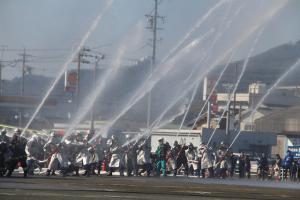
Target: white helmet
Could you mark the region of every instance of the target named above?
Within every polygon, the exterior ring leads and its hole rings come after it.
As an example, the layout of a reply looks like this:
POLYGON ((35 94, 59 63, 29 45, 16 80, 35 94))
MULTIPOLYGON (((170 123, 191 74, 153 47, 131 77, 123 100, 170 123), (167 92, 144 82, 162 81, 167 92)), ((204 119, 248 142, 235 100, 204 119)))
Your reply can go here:
POLYGON ((55 137, 56 135, 54 131, 51 131, 50 133, 50 137, 55 137))
POLYGON ((112 139, 108 139, 106 144, 110 146, 111 144, 112 146, 112 139))
POLYGON ((111 138, 112 140, 116 140, 116 136, 114 135, 112 135, 111 138))
POLYGON ((94 148, 93 147, 89 147, 88 150, 90 152, 94 150, 94 148))

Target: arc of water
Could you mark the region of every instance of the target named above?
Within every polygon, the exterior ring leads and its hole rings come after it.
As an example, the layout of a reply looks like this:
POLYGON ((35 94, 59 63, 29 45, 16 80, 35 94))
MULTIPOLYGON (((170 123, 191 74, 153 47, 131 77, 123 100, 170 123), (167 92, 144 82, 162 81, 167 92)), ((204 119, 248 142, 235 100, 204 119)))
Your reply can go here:
MULTIPOLYGON (((196 88, 197 84, 203 79, 205 75, 208 71, 206 71, 206 73, 200 75, 198 81, 196 81, 193 85, 192 83, 192 87, 188 87, 185 91, 187 92, 183 92, 181 96, 180 95, 176 102, 176 100, 175 100, 171 103, 168 106, 160 115, 152 124, 151 127, 152 130, 155 127, 159 127, 163 126, 160 124, 166 124, 164 123, 160 123, 160 122, 168 111, 181 99, 191 90, 194 88, 196 88)), ((189 80, 190 80, 192 76, 190 75, 188 80, 186 81, 186 85, 187 84, 189 80)), ((231 59, 233 55, 232 53, 231 57, 231 59)), ((167 120, 165 121, 170 121, 168 120, 167 120)), ((229 61, 228 64, 229 66, 229 61)), ((192 73, 194 73, 193 71, 192 73)), ((184 108, 183 110, 185 110, 184 108)), ((181 113, 180 111, 179 113, 181 113)))
MULTIPOLYGON (((232 47, 227 50, 220 58, 216 59, 214 63, 211 64, 203 74, 207 74, 211 68, 218 65, 228 54, 239 46, 240 46, 240 44, 250 36, 258 29, 264 24, 270 20, 276 13, 286 5, 288 1, 281 1, 280 4, 276 4, 276 6, 268 12, 267 12, 257 21, 261 22, 254 25, 254 26, 247 30, 245 32, 240 39, 236 41, 232 46, 232 47)), ((190 89, 192 88, 187 88, 187 92, 190 89)), ((183 96, 179 97, 180 98, 183 96)))
POLYGON ((133 46, 134 46, 138 44, 141 40, 143 38, 142 33, 144 30, 143 22, 140 20, 135 26, 133 31, 130 31, 130 32, 126 34, 121 43, 122 45, 118 49, 116 56, 112 65, 98 80, 96 85, 98 86, 92 90, 88 96, 86 97, 84 102, 78 110, 76 117, 71 124, 68 129, 63 139, 63 140, 68 136, 69 136, 78 123, 80 123, 84 117, 89 111, 91 109, 97 98, 101 97, 106 86, 110 81, 112 81, 116 74, 119 70, 121 66, 121 61, 127 51, 127 49, 129 49, 128 45, 123 44, 123 43, 128 42, 128 37, 133 38, 134 38, 134 41, 129 44, 133 46), (132 37, 133 35, 134 33, 134 37, 132 37))
POLYGON ((182 45, 191 35, 194 32, 210 17, 212 13, 224 4, 230 1, 231 2, 233 2, 233 0, 221 0, 211 8, 209 9, 207 13, 203 14, 205 15, 199 19, 193 27, 192 25, 192 29, 186 33, 186 35, 170 50, 168 54, 164 56, 164 58, 160 61, 160 65, 161 65, 167 61, 173 54, 177 52, 177 51, 182 45))
MULTIPOLYGON (((255 32, 261 25, 265 23, 276 13, 285 5, 287 1, 285 2, 281 2, 284 4, 279 5, 273 10, 265 15, 260 22, 263 22, 260 24, 256 24, 253 28, 246 32, 245 33, 244 37, 240 38, 232 47, 233 48, 228 49, 223 55, 223 57, 220 58, 215 61, 203 74, 207 74, 210 69, 211 68, 215 66, 222 60, 223 60, 224 56, 226 56, 237 47, 247 38, 255 32)), ((170 105, 166 110, 166 111, 161 114, 164 115, 167 111, 169 109, 174 105, 176 104, 174 103, 175 104, 170 104, 170 105)), ((194 83, 191 87, 186 90, 187 91, 193 87, 194 85, 194 83)), ((164 116, 160 116, 161 119, 164 116)), ((180 95, 182 96, 178 98, 180 98, 184 95, 180 95)), ((158 119, 157 121, 159 121, 158 119)))
MULTIPOLYGON (((175 100, 170 104, 169 105, 161 114, 153 123, 151 126, 153 130, 153 127, 159 127, 159 123, 167 112, 176 104, 178 100, 179 100, 185 96, 187 92, 184 92, 177 100, 177 101, 175 100)), ((196 83, 192 84, 192 86, 185 91, 187 91, 191 90, 194 86, 196 86, 198 80, 199 82, 205 75, 206 74, 209 72, 207 70, 206 72, 200 75, 199 78, 196 82, 196 83)), ((250 56, 251 55, 254 49, 255 48, 251 49, 250 54, 251 52, 250 56)), ((245 64, 243 68, 243 69, 245 68, 245 64)), ((241 79, 241 75, 239 79, 239 80, 241 79)), ((231 58, 233 55, 232 53, 231 58)), ((248 64, 246 63, 245 63, 246 65, 248 64)), ((214 65, 212 66, 217 66, 215 65, 214 65)))
MULTIPOLYGON (((213 67, 217 65, 226 57, 227 57, 230 52, 237 47, 245 40, 264 24, 270 20, 277 12, 287 4, 288 0, 282 0, 273 7, 269 12, 265 12, 264 15, 260 16, 254 21, 258 22, 249 28, 250 29, 245 30, 244 34, 233 44, 231 48, 227 49, 227 51, 222 56, 215 60, 206 71, 207 72, 203 74, 207 74, 208 71, 213 67)), ((123 109, 117 117, 113 119, 111 123, 107 126, 105 127, 104 131, 108 131, 117 120, 122 116, 137 102, 148 92, 146 90, 138 95, 136 100, 131 102, 128 106, 123 109)), ((191 88, 187 88, 188 91, 191 88)), ((194 85, 193 83, 192 86, 194 85)), ((153 87, 148 87, 151 88, 153 87)))
POLYGON ((145 138, 146 141, 151 135, 153 130, 155 130, 171 122, 178 116, 182 115, 184 113, 185 109, 181 109, 178 113, 175 114, 177 115, 172 116, 169 118, 163 121, 163 122, 156 126, 155 123, 152 123, 149 129, 145 130, 146 131, 142 134, 138 135, 130 140, 126 142, 121 146, 124 147, 133 142, 136 142, 133 144, 136 144, 141 138, 145 138))
MULTIPOLYGON (((160 117, 159 117, 153 122, 152 123, 149 127, 149 129, 146 129, 143 134, 138 135, 122 145, 122 147, 125 146, 134 141, 139 142, 137 141, 141 138, 145 138, 146 136, 146 141, 151 135, 153 130, 157 129, 169 123, 175 119, 176 117, 181 115, 185 112, 185 108, 182 107, 176 114, 165 120, 161 123, 158 124, 158 122, 160 122, 165 113, 160 115, 160 117)), ((169 109, 173 107, 175 105, 173 104, 168 106, 169 109)))
MULTIPOLYGON (((209 100, 212 96, 215 90, 228 67, 231 62, 234 55, 234 52, 233 52, 227 62, 225 66, 221 72, 216 82, 210 92, 210 93, 207 98, 205 102, 197 116, 194 123, 193 124, 190 130, 193 130, 194 129, 196 125, 198 120, 199 120, 202 115, 202 113, 204 110, 209 100)), ((189 131, 188 138, 190 134, 190 133, 189 131)))
MULTIPOLYGON (((198 81, 202 80, 202 77, 203 79, 205 75, 203 74, 199 76, 199 80, 198 78, 197 80, 194 84, 193 83, 191 87, 187 87, 186 92, 183 92, 179 97, 177 100, 175 100, 169 104, 167 108, 163 111, 157 119, 152 123, 151 128, 152 129, 154 129, 154 127, 159 127, 163 126, 161 125, 166 123, 161 123, 160 122, 170 109, 175 105, 176 105, 177 102, 185 96, 188 92, 189 91, 197 86, 198 81)), ((167 121, 169 121, 168 119, 167 121)))
POLYGON ((184 116, 182 120, 179 128, 177 132, 176 136, 177 138, 182 128, 186 118, 191 106, 193 101, 198 89, 200 83, 200 79, 195 86, 192 94, 188 105, 185 112, 184 116))
POLYGON ((106 83, 110 81, 109 78, 119 69, 121 65, 120 61, 123 56, 125 52, 125 47, 123 46, 119 48, 118 56, 117 56, 115 61, 116 61, 111 68, 107 71, 106 72, 97 84, 98 86, 92 93, 91 95, 88 95, 83 104, 84 105, 86 105, 86 108, 81 107, 78 111, 75 119, 71 124, 67 130, 62 140, 63 141, 71 134, 74 129, 87 113, 89 111, 96 100, 99 94, 104 90, 106 83))
MULTIPOLYGON (((280 82, 286 78, 287 76, 288 75, 297 68, 300 64, 300 57, 285 73, 281 75, 277 81, 268 89, 266 93, 260 100, 257 104, 256 106, 252 111, 249 119, 251 119, 255 113, 262 104, 266 98, 267 97, 270 95, 274 88, 276 88, 280 82)), ((239 130, 235 137, 230 145, 229 144, 228 150, 230 149, 236 140, 239 136, 242 131, 240 130, 239 130)))
POLYGON ((52 83, 41 102, 38 106, 30 119, 22 131, 21 135, 23 135, 25 132, 29 127, 41 109, 45 103, 47 99, 52 92, 62 76, 63 76, 68 67, 82 48, 91 35, 95 30, 98 26, 99 23, 103 17, 104 14, 109 10, 112 5, 114 1, 115 0, 107 0, 105 5, 103 9, 93 22, 90 27, 86 34, 84 35, 75 51, 71 54, 70 58, 66 61, 62 67, 61 71, 59 71, 58 75, 52 83))
MULTIPOLYGON (((177 52, 177 51, 183 44, 191 35, 194 32, 210 17, 212 13, 224 4, 230 1, 230 0, 221 0, 211 8, 209 9, 207 13, 203 14, 205 15, 199 19, 189 32, 187 32, 185 36, 169 51, 167 55, 166 54, 160 62, 161 63, 165 63, 173 54, 177 52)), ((150 127, 151 127, 158 121, 154 121, 150 127)), ((197 88, 197 86, 195 89, 196 92, 197 88)), ((159 118, 158 118, 158 119, 162 120, 159 118)), ((231 1, 232 2, 233 0, 231 1)))
MULTIPOLYGON (((137 90, 128 103, 121 111, 117 116, 113 117, 113 120, 105 127, 101 130, 105 133, 125 114, 128 110, 147 94, 156 84, 162 78, 167 75, 170 70, 175 66, 176 61, 182 58, 183 57, 200 44, 200 43, 214 32, 214 29, 211 29, 208 31, 202 36, 194 40, 181 50, 179 54, 180 55, 175 58, 173 58, 166 62, 162 71, 159 71, 157 67, 154 71, 147 79, 137 90), (156 75, 159 74, 159 76, 156 75)), ((92 138, 91 138, 90 142, 94 140, 95 138, 99 136, 99 134, 97 134, 92 138)))
MULTIPOLYGON (((231 104, 231 99, 236 91, 243 76, 248 65, 249 60, 252 55, 255 48, 264 30, 264 28, 262 28, 258 33, 256 37, 253 45, 249 52, 245 61, 243 65, 242 70, 240 74, 233 90, 229 96, 226 107, 225 108, 218 122, 219 125, 221 121, 221 120, 224 116, 226 111, 229 112, 230 102, 231 104)), ((217 127, 216 127, 210 137, 207 143, 207 145, 209 145, 217 129, 217 127)))
MULTIPOLYGON (((208 55, 210 55, 210 54, 213 49, 213 48, 217 42, 223 35, 226 29, 227 30, 229 28, 233 21, 234 17, 238 15, 240 12, 243 6, 240 6, 236 11, 233 16, 228 22, 225 26, 224 30, 217 34, 213 42, 212 43, 211 47, 210 47, 208 55)), ((167 108, 165 113, 164 111, 158 119, 154 122, 158 123, 161 119, 162 121, 163 116, 166 114, 169 109, 171 109, 173 104, 170 104, 168 108, 167 108)), ((192 76, 195 72, 197 68, 191 72, 189 76, 185 82, 185 83, 189 81, 192 76)), ((186 116, 189 109, 191 102, 190 103, 185 114, 186 116)), ((199 66, 200 66, 203 60, 202 60, 196 65, 199 66)), ((180 125, 178 132, 179 133, 182 127, 182 125, 180 125)), ((181 123, 182 124, 184 123, 185 117, 184 117, 181 123)), ((230 62, 229 61, 227 65, 226 69, 227 68, 230 62)), ((208 73, 209 70, 205 72, 206 73, 208 73)), ((206 61, 208 58, 209 57, 206 57, 206 61)), ((188 138, 190 134, 189 132, 188 136, 188 138)), ((232 55, 231 57, 233 57, 233 53, 232 55)), ((233 58, 229 59, 231 60, 233 58)), ((203 78, 202 76, 201 80, 203 78)), ((200 84, 200 79, 199 82, 200 84)), ((178 133, 177 136, 178 138, 178 133)), ((197 90, 196 88, 195 90, 197 90)), ((193 97, 192 98, 193 100, 193 97)))
MULTIPOLYGON (((193 84, 193 87, 189 88, 184 92, 183 92, 177 100, 175 100, 169 104, 167 108, 153 121, 150 127, 152 127, 149 129, 153 129, 155 127, 162 127, 158 125, 160 124, 160 122, 170 109, 175 106, 177 102, 181 99, 186 96, 188 92, 194 88, 195 88, 196 84, 193 84)), ((184 108, 182 109, 180 110, 187 110, 184 108)))
POLYGON ((210 17, 212 13, 224 4, 228 2, 232 2, 234 0, 221 0, 206 12, 203 17, 200 18, 192 28, 189 32, 187 32, 185 36, 170 50, 168 54, 164 56, 164 58, 159 62, 162 64, 166 62, 173 54, 177 52, 177 51, 182 45, 191 35, 194 32, 210 17))
MULTIPOLYGON (((212 29, 207 32, 199 39, 194 40, 183 49, 187 49, 191 50, 190 47, 191 46, 195 46, 197 45, 204 39, 212 33, 214 32, 214 29, 212 29)), ((150 129, 153 129, 154 124, 157 124, 164 116, 168 111, 170 109, 176 104, 176 102, 173 104, 171 104, 167 107, 166 112, 164 112, 151 124, 150 129)), ((193 74, 194 74, 195 70, 192 71, 185 82, 186 83, 191 79, 193 74)), ((198 65, 200 65, 203 60, 202 58, 198 65)), ((169 62, 175 63, 173 59, 169 62)), ((138 101, 134 101, 132 105, 133 105, 138 101)), ((152 83, 157 83, 159 81, 157 80, 158 81, 154 82, 152 83)), ((167 72, 171 70, 172 69, 168 69, 167 72)), ((135 100, 136 100, 136 97, 132 98, 135 100)), ((150 91, 154 85, 153 86, 151 86, 150 91)), ((171 65, 172 67, 175 65, 171 65)), ((178 59, 179 58, 175 59, 178 60, 178 59)), ((139 92, 136 93, 139 94, 139 92)), ((197 88, 196 86, 194 87, 197 88)), ((212 49, 211 47, 210 49, 212 49)), ((196 89, 195 90, 196 93, 196 89)))
MULTIPOLYGON (((223 35, 226 29, 227 30, 229 28, 232 23, 234 18, 239 14, 243 6, 240 6, 235 12, 231 19, 226 23, 225 27, 221 32, 217 34, 209 50, 208 56, 207 56, 206 60, 208 60, 208 57, 211 53, 214 47, 217 42, 223 35)), ((200 83, 200 79, 197 85, 196 85, 194 90, 195 92, 196 93, 192 95, 191 100, 186 111, 184 116, 182 120, 176 136, 177 138, 179 133, 182 128, 184 122, 186 118, 197 91, 200 83)), ((224 18, 224 22, 227 18, 232 4, 231 4, 229 9, 224 18)), ((220 77, 222 77, 222 76, 225 71, 229 64, 229 61, 228 64, 225 66, 225 70, 223 70, 220 77)), ((200 118, 202 111, 202 109, 199 114, 199 118, 200 118)), ((188 137, 190 136, 190 132, 189 131, 188 137)), ((192 128, 193 129, 196 123, 195 123, 192 128)), ((198 66, 203 62, 201 61, 198 66)), ((233 55, 232 55, 230 60, 231 60, 233 55)), ((191 77, 192 75, 194 73, 191 73, 191 77)), ((204 108, 206 104, 202 107, 204 108)), ((214 91, 214 90, 215 89, 211 90, 214 91)), ((196 120, 195 122, 197 122, 196 120)), ((198 116, 197 117, 198 119, 198 116)))
POLYGON ((170 58, 173 54, 177 52, 178 50, 183 44, 192 34, 193 33, 198 29, 199 29, 204 22, 219 8, 223 5, 232 0, 221 0, 208 10, 194 25, 177 44, 168 52, 168 54, 164 56, 164 57, 161 61, 161 63, 163 63, 170 58))
MULTIPOLYGON (((200 60, 196 65, 196 66, 190 74, 185 82, 186 83, 193 75, 198 70, 198 66, 199 68, 203 62, 204 63, 209 60, 209 56, 210 56, 217 42, 223 35, 225 31, 229 28, 232 23, 234 18, 239 14, 243 6, 240 6, 234 13, 233 17, 225 24, 225 28, 221 31, 217 33, 212 43, 211 43, 210 47, 208 51, 203 54, 206 55, 202 58, 200 60)), ((221 23, 222 25, 227 18, 230 10, 230 9, 229 9, 224 18, 224 21, 223 19, 221 23)))

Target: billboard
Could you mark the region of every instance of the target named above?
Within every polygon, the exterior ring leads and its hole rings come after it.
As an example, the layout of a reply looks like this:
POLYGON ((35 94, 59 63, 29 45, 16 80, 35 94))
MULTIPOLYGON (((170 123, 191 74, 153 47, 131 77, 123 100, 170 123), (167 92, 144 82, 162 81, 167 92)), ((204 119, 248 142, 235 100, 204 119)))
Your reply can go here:
POLYGON ((203 91, 203 101, 205 101, 211 92, 216 82, 215 80, 211 80, 206 77, 204 78, 203 91))
POLYGON ((72 92, 72 93, 76 91, 77 83, 78 79, 77 75, 77 71, 73 70, 69 70, 65 71, 65 84, 63 85, 65 85, 64 89, 65 87, 65 92, 72 92))

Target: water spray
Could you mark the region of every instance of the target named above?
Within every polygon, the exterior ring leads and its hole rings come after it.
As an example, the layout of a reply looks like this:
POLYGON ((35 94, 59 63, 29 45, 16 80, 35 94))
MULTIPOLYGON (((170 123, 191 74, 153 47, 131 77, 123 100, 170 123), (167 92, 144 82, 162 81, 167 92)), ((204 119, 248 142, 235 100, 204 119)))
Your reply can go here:
POLYGON ((21 135, 23 135, 29 127, 43 106, 49 96, 52 92, 67 69, 74 59, 75 57, 80 51, 93 32, 95 31, 104 14, 109 10, 112 5, 114 1, 115 0, 107 0, 105 5, 103 9, 93 22, 89 29, 83 37, 75 50, 71 55, 69 59, 65 62, 58 74, 58 75, 54 81, 52 82, 50 87, 47 91, 44 97, 39 105, 26 125, 22 131, 21 135))
POLYGON ((182 128, 186 118, 191 106, 193 101, 198 89, 200 83, 200 79, 196 84, 195 86, 192 94, 188 105, 185 112, 184 116, 182 120, 179 128, 177 132, 176 137, 178 137, 179 133, 182 128))
MULTIPOLYGON (((287 75, 297 68, 300 64, 300 57, 285 73, 281 75, 273 85, 268 89, 266 93, 260 100, 256 106, 252 111, 250 115, 249 119, 251 119, 255 113, 262 104, 266 98, 267 97, 270 95, 274 88, 276 88, 281 81, 287 77, 287 75)), ((229 150, 232 146, 236 140, 239 136, 241 132, 241 130, 239 130, 232 142, 229 146, 228 149, 229 150)))
MULTIPOLYGON (((252 35, 256 30, 260 28, 261 25, 265 24, 269 20, 281 9, 285 6, 288 1, 281 1, 279 5, 278 3, 275 8, 274 8, 269 12, 268 12, 262 17, 259 20, 260 23, 255 24, 255 25, 246 31, 245 32, 239 40, 230 48, 219 58, 212 64, 208 68, 203 74, 207 74, 213 67, 218 65, 225 57, 235 49, 240 46, 242 42, 252 35)), ((191 89, 192 86, 188 88, 187 89, 187 90, 191 89)), ((193 85, 195 84, 191 84, 193 85)))
MULTIPOLYGON (((232 53, 225 66, 221 72, 216 82, 210 92, 210 93, 207 98, 205 102, 197 116, 194 123, 193 124, 190 130, 193 130, 195 127, 197 123, 197 122, 200 118, 208 102, 212 96, 215 90, 228 67, 231 62, 234 55, 234 53, 232 53)), ((190 134, 190 133, 189 131, 188 138, 190 134)))
POLYGON ((130 45, 135 45, 139 43, 143 35, 142 33, 144 29, 142 21, 139 21, 135 26, 135 28, 127 34, 126 35, 123 39, 121 43, 123 44, 119 47, 116 55, 111 67, 107 70, 102 77, 98 79, 96 88, 90 92, 90 94, 86 97, 84 102, 78 110, 76 116, 76 117, 72 122, 63 138, 63 140, 72 133, 72 132, 77 125, 77 124, 81 122, 84 117, 90 110, 97 99, 102 95, 104 90, 108 83, 112 81, 116 74, 119 70, 121 66, 121 61, 127 51, 129 45, 124 45, 124 43, 128 42, 129 41, 131 42, 130 45), (134 38, 134 41, 131 41, 130 40, 130 38, 134 38))
MULTIPOLYGON (((262 28, 258 33, 256 37, 253 45, 249 52, 245 61, 243 65, 242 70, 240 74, 233 90, 230 94, 228 98, 227 104, 218 122, 219 125, 220 123, 226 112, 226 111, 229 112, 230 105, 231 101, 231 99, 236 92, 237 89, 243 76, 248 65, 248 63, 259 40, 264 30, 264 28, 262 28)), ((216 127, 210 137, 207 143, 207 147, 209 145, 217 129, 217 127, 216 127)))
MULTIPOLYGON (((242 6, 237 9, 233 16, 225 26, 224 30, 217 34, 210 48, 208 55, 210 55, 213 49, 217 42, 223 35, 226 29, 227 30, 229 28, 232 23, 234 18, 239 14, 242 8, 242 6)), ((192 95, 191 100, 186 111, 184 116, 182 120, 176 136, 177 138, 179 133, 182 128, 184 122, 186 118, 197 91, 200 83, 200 79, 199 81, 195 87, 195 94, 192 95)), ((206 102, 202 108, 198 116, 197 115, 197 119, 193 125, 192 130, 200 117, 203 110, 207 102, 206 102)), ((219 77, 219 81, 227 68, 230 62, 228 62, 225 67, 221 73, 219 77)), ((228 60, 230 61, 232 60, 233 54, 232 54, 230 59, 228 60)), ((227 18, 227 14, 230 12, 228 12, 224 18, 225 19, 227 18)), ((202 62, 203 61, 200 61, 198 67, 202 62)), ((188 137, 190 136, 190 132, 189 131, 188 137)), ((192 75, 194 73, 191 73, 191 77, 192 75)), ((208 59, 209 58, 205 59, 208 60, 208 59)), ((214 90, 215 89, 211 90, 214 91, 214 90)), ((208 101, 210 97, 207 100, 208 101)), ((216 84, 217 86, 217 83, 216 84)))
MULTIPOLYGON (((280 1, 280 3, 276 4, 269 12, 265 12, 264 15, 260 16, 255 20, 255 24, 249 27, 251 28, 247 29, 246 29, 239 39, 225 52, 224 52, 222 56, 215 60, 206 71, 205 75, 212 67, 216 66, 225 58, 235 49, 239 46, 250 36, 258 29, 264 24, 272 18, 279 10, 285 6, 288 1, 286 0, 282 0, 284 1, 280 1)), ((129 103, 112 121, 105 129, 105 131, 108 131, 117 120, 122 116, 136 103, 148 92, 146 91, 145 91, 144 87, 140 87, 141 91, 139 89, 138 92, 134 96, 133 100, 129 102, 129 103)), ((158 82, 150 79, 149 81, 150 83, 148 84, 152 84, 152 87, 149 87, 150 89, 158 82)), ((194 85, 195 84, 190 84, 192 85, 187 88, 187 90, 190 90, 194 85)), ((167 72, 170 70, 166 70, 167 72)), ((182 96, 181 94, 179 98, 182 96)))
POLYGON ((193 33, 198 29, 199 29, 204 22, 220 7, 224 4, 232 0, 221 0, 208 10, 196 23, 185 35, 168 53, 168 54, 164 56, 164 57, 161 61, 161 63, 163 63, 168 60, 171 56, 178 51, 178 50, 183 44, 192 34, 193 33))
MULTIPOLYGON (((235 49, 240 46, 242 42, 252 35, 258 29, 264 24, 273 16, 282 8, 286 5, 287 1, 281 1, 281 4, 277 4, 276 6, 278 7, 273 8, 270 12, 266 12, 266 14, 258 20, 260 22, 250 27, 252 28, 247 29, 241 37, 233 44, 231 48, 230 48, 219 58, 213 63, 210 66, 203 74, 207 74, 210 69, 211 71, 211 68, 218 65, 224 58, 228 56, 228 54, 232 53, 234 49, 235 49)), ((187 91, 191 90, 194 86, 194 84, 192 84, 185 90, 187 91)), ((164 113, 168 112, 166 110, 171 109, 173 105, 175 105, 175 103, 167 107, 169 108, 164 111, 164 113)), ((186 93, 181 94, 178 99, 182 98, 186 93)), ((125 113, 121 114, 121 116, 125 113)))
MULTIPOLYGON (((200 43, 214 32, 214 29, 211 29, 202 36, 194 40, 190 43, 184 48, 180 51, 179 56, 170 60, 164 65, 165 67, 163 72, 159 72, 158 68, 155 69, 152 76, 149 76, 145 82, 139 87, 133 96, 129 101, 128 103, 118 115, 114 117, 112 121, 105 127, 104 127, 102 131, 107 132, 127 111, 148 93, 157 83, 162 77, 166 76, 169 71, 174 67, 176 62, 187 54, 200 44, 200 43), (159 77, 154 75, 159 74, 159 77)), ((96 136, 91 139, 91 141, 95 139, 98 135, 94 135, 96 136)))

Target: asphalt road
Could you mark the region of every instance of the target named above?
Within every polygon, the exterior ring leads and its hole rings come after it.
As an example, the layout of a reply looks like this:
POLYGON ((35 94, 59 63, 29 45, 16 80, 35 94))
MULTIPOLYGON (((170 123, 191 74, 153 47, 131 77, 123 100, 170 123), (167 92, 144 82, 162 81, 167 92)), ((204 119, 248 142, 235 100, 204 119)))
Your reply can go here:
POLYGON ((59 176, 51 177, 35 176, 26 178, 17 177, 11 178, 0 178, 0 200, 21 199, 32 199, 53 200, 68 199, 72 200, 83 199, 147 199, 151 200, 158 199, 170 199, 174 200, 191 199, 211 199, 215 200, 222 199, 266 199, 270 200, 283 199, 300 199, 300 183, 281 182, 277 183, 273 181, 241 180, 227 180, 205 179, 178 177, 177 178, 169 177, 164 178, 146 177, 109 177, 103 176, 99 177, 95 176, 87 178, 85 177, 64 177, 59 176))

